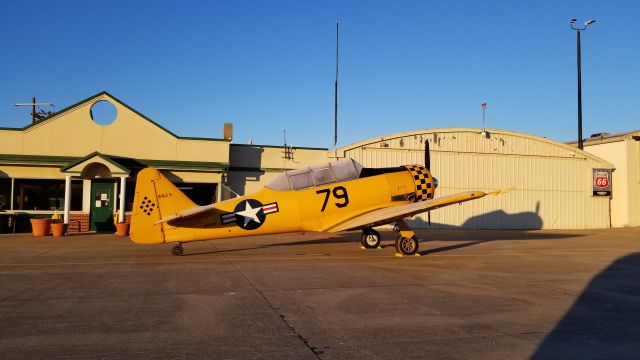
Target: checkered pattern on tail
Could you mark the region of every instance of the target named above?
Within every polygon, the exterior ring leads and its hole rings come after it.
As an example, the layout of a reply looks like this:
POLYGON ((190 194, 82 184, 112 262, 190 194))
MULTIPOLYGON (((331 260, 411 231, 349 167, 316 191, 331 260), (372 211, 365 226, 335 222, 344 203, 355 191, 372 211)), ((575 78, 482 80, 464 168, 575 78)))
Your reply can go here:
POLYGON ((424 166, 418 165, 406 165, 407 170, 410 172, 414 180, 416 188, 416 201, 422 201, 434 198, 434 192, 435 190, 432 177, 428 170, 424 166))
POLYGON ((149 216, 154 211, 156 204, 150 199, 146 196, 145 195, 144 199, 139 207, 142 211, 143 212, 149 216))

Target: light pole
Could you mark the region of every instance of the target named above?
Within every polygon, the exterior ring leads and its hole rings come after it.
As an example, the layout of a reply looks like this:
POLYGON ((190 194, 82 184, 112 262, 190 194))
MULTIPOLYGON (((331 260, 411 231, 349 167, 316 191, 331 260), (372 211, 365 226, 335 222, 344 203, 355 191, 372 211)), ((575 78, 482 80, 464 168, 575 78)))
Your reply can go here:
POLYGON ((570 27, 577 32, 577 64, 578 86, 578 145, 579 149, 583 150, 582 123, 582 103, 581 80, 581 46, 580 35, 581 31, 585 30, 588 26, 596 21, 595 19, 587 20, 583 26, 574 26, 578 20, 574 18, 570 20, 570 27))

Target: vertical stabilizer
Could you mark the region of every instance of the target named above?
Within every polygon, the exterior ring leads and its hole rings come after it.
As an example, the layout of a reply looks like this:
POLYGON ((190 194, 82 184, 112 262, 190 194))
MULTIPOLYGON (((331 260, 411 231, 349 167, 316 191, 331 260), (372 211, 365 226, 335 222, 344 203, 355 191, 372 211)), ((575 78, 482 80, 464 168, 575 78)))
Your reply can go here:
POLYGON ((165 223, 155 224, 160 220, 182 210, 196 206, 196 205, 163 175, 157 170, 153 168, 146 168, 139 172, 136 180, 136 184, 134 201, 131 222, 130 237, 133 242, 147 244, 159 244, 165 242, 163 226, 167 226, 165 223))

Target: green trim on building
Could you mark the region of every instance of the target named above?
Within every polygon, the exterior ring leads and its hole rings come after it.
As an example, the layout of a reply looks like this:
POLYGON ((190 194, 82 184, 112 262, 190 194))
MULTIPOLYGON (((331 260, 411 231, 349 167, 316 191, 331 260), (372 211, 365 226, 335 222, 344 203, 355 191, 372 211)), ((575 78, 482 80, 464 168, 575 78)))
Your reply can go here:
POLYGON ((64 172, 69 169, 78 165, 92 158, 97 157, 109 163, 119 169, 121 169, 123 173, 130 174, 130 169, 129 169, 111 158, 96 151, 62 168, 61 171, 64 172))

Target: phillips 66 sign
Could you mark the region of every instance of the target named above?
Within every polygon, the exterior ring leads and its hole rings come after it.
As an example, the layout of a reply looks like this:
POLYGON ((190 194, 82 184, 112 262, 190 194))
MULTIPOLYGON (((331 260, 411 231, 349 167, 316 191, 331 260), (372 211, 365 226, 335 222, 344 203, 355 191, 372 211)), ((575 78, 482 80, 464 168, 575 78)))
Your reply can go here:
POLYGON ((611 196, 612 192, 612 169, 603 169, 593 168, 593 196, 611 196))

